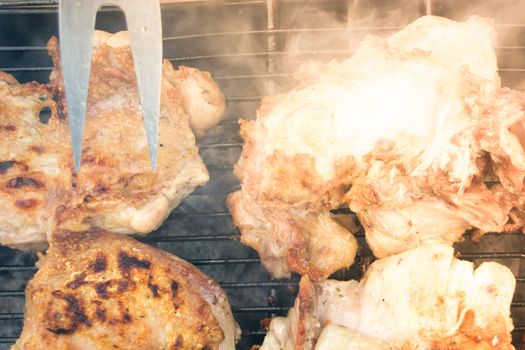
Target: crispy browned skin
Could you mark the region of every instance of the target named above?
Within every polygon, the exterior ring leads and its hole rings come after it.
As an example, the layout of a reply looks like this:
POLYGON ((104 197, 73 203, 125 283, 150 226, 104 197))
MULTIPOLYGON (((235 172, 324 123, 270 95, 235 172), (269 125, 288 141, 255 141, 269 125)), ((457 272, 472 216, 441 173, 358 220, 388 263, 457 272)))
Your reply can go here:
POLYGON ((45 241, 48 234, 58 229, 82 231, 95 227, 118 233, 147 233, 158 227, 173 208, 198 186, 205 184, 209 178, 207 170, 199 155, 191 125, 193 117, 200 121, 199 132, 217 122, 224 109, 224 99, 217 85, 207 73, 185 67, 176 72, 167 60, 163 64, 158 159, 158 170, 152 173, 131 53, 126 31, 113 35, 96 31, 94 38, 89 94, 87 104, 81 170, 73 175, 71 150, 63 83, 60 68, 59 46, 56 37, 50 40, 47 47, 55 65, 48 85, 35 83, 19 84, 12 76, 0 72, 0 244, 21 247, 45 241), (39 115, 50 117, 45 125, 39 119, 39 115))
MULTIPOLYGON (((198 154, 194 135, 190 127, 190 112, 184 109, 182 95, 174 85, 175 71, 168 61, 164 62, 163 71, 159 136, 158 171, 152 172, 146 139, 143 118, 140 107, 135 75, 129 42, 125 31, 105 38, 105 33, 97 32, 96 45, 93 52, 85 127, 81 169, 74 179, 73 197, 59 209, 58 226, 73 230, 84 230, 92 226, 100 227, 116 232, 129 233, 133 232, 146 233, 158 227, 170 210, 197 186, 205 184, 209 178, 207 171, 198 154)), ((47 44, 54 63, 50 84, 58 98, 59 106, 66 106, 61 74, 58 41, 54 38, 47 44)))
POLYGON ((81 234, 68 232, 56 234, 47 253, 40 262, 40 269, 26 289, 26 308, 23 333, 13 349, 179 349, 233 349, 235 325, 226 297, 219 285, 188 263, 178 258, 131 239, 99 231, 92 231, 81 234))
POLYGON ((357 249, 357 241, 344 227, 334 220, 328 210, 318 213, 297 212, 290 213, 282 209, 265 208, 257 205, 245 191, 238 191, 228 195, 227 204, 232 216, 233 223, 242 231, 241 242, 259 251, 262 264, 268 269, 275 278, 289 277, 292 271, 303 275, 307 274, 311 279, 316 281, 325 279, 335 271, 353 264, 357 249), (334 250, 339 251, 337 255, 331 254, 334 250))
POLYGON ((65 193, 60 190, 71 186, 71 172, 59 170, 68 168, 69 144, 66 122, 58 117, 56 106, 51 94, 45 86, 36 83, 20 84, 10 75, 0 71, 0 243, 24 245, 45 241, 45 235, 53 227, 53 215, 56 201, 65 200, 65 193), (40 116, 49 118, 46 125, 38 120, 40 116))

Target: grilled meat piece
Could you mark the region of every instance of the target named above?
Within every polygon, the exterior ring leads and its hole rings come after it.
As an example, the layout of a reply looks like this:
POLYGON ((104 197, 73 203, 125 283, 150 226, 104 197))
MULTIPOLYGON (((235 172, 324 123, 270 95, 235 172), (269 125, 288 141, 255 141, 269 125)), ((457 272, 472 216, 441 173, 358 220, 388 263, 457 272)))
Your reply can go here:
MULTIPOLYGON (((313 217, 344 205, 356 213, 365 229, 366 238, 376 257, 384 257, 427 243, 453 244, 468 228, 476 228, 479 233, 503 231, 514 208, 519 207, 525 174, 523 146, 517 141, 525 135, 522 128, 523 102, 521 93, 501 88, 495 53, 495 29, 491 21, 477 17, 461 22, 426 15, 386 39, 367 37, 352 57, 341 63, 309 64, 301 68, 302 82, 289 93, 264 99, 254 121, 241 121, 241 134, 244 139, 243 151, 234 171, 241 181, 241 193, 232 195, 228 202, 235 222, 241 230, 241 239, 259 251, 263 261, 280 260, 279 264, 266 262, 274 276, 281 277, 284 264, 289 270, 302 273, 280 251, 269 249, 270 243, 285 240, 283 232, 292 231, 291 225, 297 217, 313 217), (494 173, 507 182, 515 183, 513 192, 495 185, 486 186, 485 179, 494 173), (279 214, 263 215, 266 219, 264 226, 249 217, 255 212, 279 214), (237 210, 243 206, 251 210, 237 210)), ((344 251, 335 244, 324 252, 329 257, 338 257, 344 251)), ((341 266, 333 265, 333 270, 325 270, 324 278, 341 266)), ((312 236, 307 227, 301 234, 305 237, 312 236)), ((291 246, 308 238, 288 241, 291 246)), ((522 218, 518 209, 513 217, 522 218)))
POLYGON ((128 238, 97 230, 82 233, 62 232, 53 235, 47 253, 39 262, 39 270, 26 288, 26 306, 23 332, 12 350, 47 349, 172 349, 233 349, 237 329, 225 294, 218 284, 206 276, 195 267, 179 258, 128 238))
POLYGON ((516 282, 512 272, 506 267, 494 262, 485 262, 475 269, 473 263, 456 259, 452 247, 440 244, 432 244, 418 247, 400 254, 377 260, 372 263, 361 282, 328 280, 313 284, 306 276, 301 280, 299 295, 287 318, 274 318, 261 350, 284 349, 314 349, 318 350, 339 349, 363 350, 374 349, 396 350, 425 349, 514 349, 511 343, 512 320, 510 316, 510 307, 516 282))
POLYGON ((228 203, 235 225, 239 227, 242 233, 241 242, 257 250, 261 257, 261 262, 272 275, 277 278, 289 277, 292 271, 302 274, 307 274, 314 280, 322 280, 335 271, 353 264, 357 249, 357 241, 354 236, 348 233, 347 229, 334 220, 328 211, 313 214, 306 211, 290 213, 285 210, 266 208, 257 205, 246 192, 238 191, 229 196, 228 203), (337 255, 332 253, 338 251, 337 255))
MULTIPOLYGON (((218 87, 207 73, 185 67, 176 72, 168 61, 164 61, 162 85, 158 159, 158 170, 152 173, 127 32, 112 35, 96 31, 95 35, 85 124, 81 170, 73 175, 63 82, 61 76, 59 50, 56 38, 52 38, 47 46, 55 64, 48 86, 32 83, 21 85, 4 73, 1 80, 0 141, 0 190, 9 195, 0 197, 0 207, 9 219, 0 221, 0 243, 16 246, 28 243, 45 241, 45 236, 57 228, 81 232, 95 226, 116 233, 147 233, 158 227, 174 207, 197 187, 205 184, 209 179, 207 169, 199 156, 191 126, 191 118, 216 120, 224 109, 224 99, 218 87), (39 113, 49 117, 46 125, 39 122, 39 113)), ((214 123, 199 124, 199 132, 214 123)))

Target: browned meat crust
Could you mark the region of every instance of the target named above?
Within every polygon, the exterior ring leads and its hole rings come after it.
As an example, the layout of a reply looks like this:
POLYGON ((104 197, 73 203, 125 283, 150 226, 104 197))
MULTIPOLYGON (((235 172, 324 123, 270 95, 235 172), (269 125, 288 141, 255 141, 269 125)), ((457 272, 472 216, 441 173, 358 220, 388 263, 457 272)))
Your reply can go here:
POLYGON ((13 349, 108 349, 112 348, 131 349, 233 349, 235 325, 226 297, 219 285, 190 264, 178 258, 131 239, 97 230, 84 233, 60 232, 54 236, 47 254, 41 259, 39 271, 29 283, 26 292, 26 308, 23 333, 13 349))
POLYGON ((73 174, 64 89, 60 67, 59 47, 56 37, 50 40, 47 47, 55 65, 48 85, 34 83, 20 84, 12 76, 0 72, 0 217, 5 216, 0 222, 0 244, 21 247, 46 241, 46 236, 57 229, 80 231, 95 227, 118 233, 147 233, 158 227, 174 207, 198 186, 205 184, 210 179, 207 170, 199 155, 191 125, 191 117, 216 119, 206 125, 211 126, 224 109, 224 99, 217 85, 207 73, 185 67, 176 72, 168 61, 164 61, 163 70, 158 158, 158 170, 152 173, 136 84, 133 63, 127 34, 123 32, 113 35, 97 31, 95 37, 85 123, 81 171, 77 174, 73 174), (201 87, 207 94, 201 93, 201 87))

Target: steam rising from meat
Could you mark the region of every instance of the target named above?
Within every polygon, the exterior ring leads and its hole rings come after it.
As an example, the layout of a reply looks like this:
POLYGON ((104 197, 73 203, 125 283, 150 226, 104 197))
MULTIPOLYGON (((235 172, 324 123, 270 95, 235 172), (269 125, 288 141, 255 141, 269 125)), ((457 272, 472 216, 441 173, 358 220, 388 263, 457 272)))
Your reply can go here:
MULTIPOLYGON (((367 37, 352 57, 340 63, 302 65, 301 71, 302 83, 287 94, 266 98, 259 109, 256 122, 242 122, 241 133, 245 141, 243 152, 235 170, 242 183, 241 193, 230 197, 229 203, 233 216, 243 235, 242 240, 259 251, 265 261, 271 256, 285 259, 291 270, 300 272, 288 254, 265 248, 283 232, 293 232, 294 228, 284 229, 282 224, 272 226, 282 211, 292 218, 284 223, 293 223, 296 217, 311 217, 346 203, 358 216, 365 229, 367 240, 376 256, 383 257, 429 242, 452 244, 471 226, 484 233, 503 231, 510 215, 512 224, 523 222, 522 202, 525 167, 518 159, 525 158, 524 150, 519 141, 522 132, 523 98, 519 92, 501 88, 495 52, 495 33, 492 21, 474 16, 465 22, 456 22, 440 17, 425 16, 387 38, 367 37), (494 174, 504 185, 485 186, 485 177, 494 174), (271 225, 266 236, 260 233, 264 225, 271 225)), ((283 249, 296 250, 296 241, 303 243, 306 251, 315 251, 311 244, 300 240, 285 240, 283 249)), ((338 265, 323 268, 325 278, 338 265)), ((313 260, 306 254, 304 265, 308 266, 313 260)), ((325 254, 338 256, 338 249, 325 254)), ((326 240, 331 238, 330 231, 326 231, 326 240)), ((304 237, 314 237, 305 230, 304 237)))

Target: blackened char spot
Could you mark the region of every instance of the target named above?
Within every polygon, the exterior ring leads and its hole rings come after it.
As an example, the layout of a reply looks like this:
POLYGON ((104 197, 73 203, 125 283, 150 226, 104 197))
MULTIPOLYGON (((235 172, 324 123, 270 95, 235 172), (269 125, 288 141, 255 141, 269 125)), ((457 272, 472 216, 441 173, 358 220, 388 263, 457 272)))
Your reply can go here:
POLYGON ((150 269, 151 265, 150 261, 146 260, 142 260, 130 255, 122 251, 118 255, 118 266, 123 276, 130 278, 130 273, 133 268, 144 269, 150 269))
POLYGON ((11 160, 9 161, 4 161, 0 162, 0 174, 5 174, 9 168, 11 168, 15 163, 16 162, 11 160))
POLYGON ((123 315, 122 319, 123 323, 128 323, 132 322, 132 318, 130 314, 129 313, 125 311, 123 314, 123 315))
POLYGON ((102 272, 106 270, 107 266, 107 260, 106 256, 102 253, 97 253, 95 260, 90 264, 90 268, 95 272, 102 272))
POLYGON ((9 188, 18 189, 24 187, 32 187, 37 189, 40 188, 45 187, 43 183, 37 180, 31 178, 21 177, 11 178, 6 184, 6 187, 9 188))
POLYGON ((67 287, 71 289, 76 289, 83 285, 87 284, 88 282, 85 281, 86 274, 85 273, 81 273, 76 276, 75 277, 73 281, 67 283, 67 287))
POLYGON ((89 327, 92 325, 85 313, 81 303, 73 294, 66 294, 58 290, 52 291, 52 296, 56 299, 64 301, 66 304, 65 308, 61 309, 59 305, 55 305, 51 300, 48 304, 48 311, 45 318, 46 329, 55 334, 69 334, 75 331, 82 323, 89 327))
POLYGON ((63 328, 45 328, 49 331, 56 334, 68 334, 74 332, 78 327, 78 325, 73 323, 72 325, 71 323, 71 327, 63 328))
POLYGON ((19 200, 15 201, 15 205, 18 207, 22 209, 29 209, 34 207, 38 204, 38 200, 34 199, 26 199, 24 200, 19 200))
POLYGON ((108 289, 110 286, 112 282, 112 280, 108 280, 110 281, 101 282, 96 284, 95 286, 95 290, 99 296, 100 297, 104 299, 105 299, 109 298, 109 294, 108 289))
POLYGON ((131 288, 134 288, 134 282, 126 279, 123 279, 118 281, 118 292, 121 293, 125 292, 130 286, 131 284, 131 288))
POLYGON ((106 312, 104 310, 97 306, 95 313, 98 320, 102 322, 104 322, 106 319, 106 312))
POLYGON ((174 350, 181 349, 184 345, 184 337, 182 335, 178 335, 175 342, 172 346, 172 350, 174 350))
POLYGON ((152 281, 152 277, 150 274, 148 277, 148 286, 149 288, 152 292, 154 298, 158 298, 160 297, 159 293, 159 289, 158 285, 154 284, 152 281))
POLYGON ((114 279, 103 282, 95 283, 95 291, 97 292, 98 296, 104 299, 108 299, 113 295, 117 293, 123 293, 130 287, 130 283, 133 287, 133 282, 125 279, 120 279, 118 280, 114 279))
POLYGON ((178 282, 177 282, 174 280, 172 280, 171 285, 172 297, 176 297, 179 286, 178 282))

